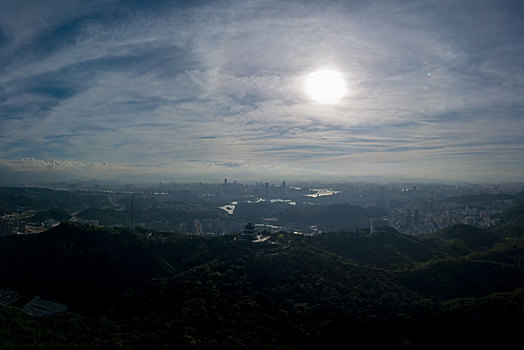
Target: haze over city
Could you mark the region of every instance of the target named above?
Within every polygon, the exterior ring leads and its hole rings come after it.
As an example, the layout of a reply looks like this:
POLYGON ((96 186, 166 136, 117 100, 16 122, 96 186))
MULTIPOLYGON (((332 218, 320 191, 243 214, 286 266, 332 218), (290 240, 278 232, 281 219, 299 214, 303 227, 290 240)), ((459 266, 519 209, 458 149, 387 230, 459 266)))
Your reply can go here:
POLYGON ((423 178, 459 181, 521 181, 524 169, 523 108, 524 84, 524 4, 520 1, 387 1, 324 2, 268 1, 187 2, 159 1, 1 1, 0 11, 0 183, 10 183, 64 180, 140 179, 174 181, 193 181, 233 179, 293 180, 347 180, 377 176, 388 178, 423 178), (323 78, 312 78, 319 72, 332 72, 323 78))

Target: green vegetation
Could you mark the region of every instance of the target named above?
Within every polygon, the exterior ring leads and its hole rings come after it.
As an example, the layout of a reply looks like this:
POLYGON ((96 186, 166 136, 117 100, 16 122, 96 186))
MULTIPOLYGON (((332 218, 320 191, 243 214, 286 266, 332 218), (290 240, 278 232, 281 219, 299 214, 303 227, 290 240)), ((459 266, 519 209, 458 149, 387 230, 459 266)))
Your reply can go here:
POLYGON ((352 227, 368 227, 370 217, 379 217, 386 214, 385 210, 381 208, 364 208, 349 204, 331 204, 329 205, 315 206, 295 207, 291 206, 278 214, 279 221, 285 223, 290 223, 299 222, 306 225, 317 225, 328 230, 334 230, 352 227))
POLYGON ((379 217, 386 214, 385 210, 380 208, 364 208, 349 204, 302 205, 299 204, 292 206, 286 203, 271 203, 266 201, 258 203, 240 203, 236 205, 235 214, 235 218, 247 221, 262 222, 264 218, 271 217, 277 219, 278 224, 282 226, 289 225, 309 226, 313 225, 317 225, 324 230, 336 230, 351 227, 368 227, 370 217, 379 217))
POLYGON ((35 295, 69 305, 69 311, 53 319, 34 319, 13 308, 0 307, 0 348, 77 349, 119 348, 128 349, 315 349, 341 343, 354 348, 441 348, 451 343, 469 346, 504 346, 520 338, 518 331, 524 320, 524 237, 512 238, 461 225, 421 238, 406 236, 388 228, 377 228, 372 236, 366 230, 333 232, 312 237, 280 233, 263 243, 235 240, 235 236, 203 237, 138 231, 133 233, 125 229, 91 228, 76 224, 63 224, 39 235, 1 237, 0 242, 0 288, 16 289, 26 300, 35 295))
POLYGON ((392 228, 382 228, 375 230, 374 235, 369 235, 369 230, 366 229, 357 231, 339 231, 311 238, 312 243, 346 258, 363 265, 380 267, 385 268, 399 268, 412 266, 414 263, 425 261, 434 257, 443 256, 442 252, 432 247, 424 245, 421 241, 413 237, 400 234, 392 228))
POLYGON ((30 222, 40 222, 51 219, 58 221, 65 222, 72 218, 69 214, 62 210, 54 209, 49 209, 51 210, 40 211, 31 217, 30 217, 26 219, 30 222))
POLYGON ((482 229, 467 225, 459 224, 442 229, 434 234, 424 236, 421 241, 426 245, 441 251, 446 254, 452 256, 462 256, 477 250, 485 250, 490 248, 495 244, 501 241, 503 239, 494 233, 482 229))
POLYGON ((127 211, 120 211, 109 209, 102 209, 94 207, 90 207, 78 213, 78 217, 84 219, 98 220, 101 225, 130 225, 130 213, 127 211))

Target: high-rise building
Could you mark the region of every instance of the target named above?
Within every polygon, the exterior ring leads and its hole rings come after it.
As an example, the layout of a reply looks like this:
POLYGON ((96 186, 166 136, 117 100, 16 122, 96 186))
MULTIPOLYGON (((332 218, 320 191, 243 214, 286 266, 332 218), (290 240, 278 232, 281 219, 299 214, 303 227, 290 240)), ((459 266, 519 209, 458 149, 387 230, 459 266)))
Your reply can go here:
POLYGON ((7 220, 3 219, 0 222, 0 235, 5 235, 9 234, 9 225, 7 220))
POLYGON ((21 220, 19 220, 18 227, 18 232, 25 233, 25 221, 21 220))
POLYGON ((193 222, 193 225, 192 230, 193 234, 199 235, 203 233, 202 226, 201 222, 197 219, 195 218, 193 222))
POLYGON ((420 214, 418 209, 415 209, 414 211, 413 218, 414 224, 419 224, 420 222, 420 214))

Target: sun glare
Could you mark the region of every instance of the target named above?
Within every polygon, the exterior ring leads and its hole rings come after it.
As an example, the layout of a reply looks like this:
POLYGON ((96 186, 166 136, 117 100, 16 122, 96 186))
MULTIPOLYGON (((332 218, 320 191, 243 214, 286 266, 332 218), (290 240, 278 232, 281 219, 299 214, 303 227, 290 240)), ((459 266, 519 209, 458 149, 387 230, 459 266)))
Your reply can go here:
POLYGON ((332 70, 319 70, 307 75, 304 87, 307 94, 314 100, 321 103, 335 103, 347 95, 347 89, 346 82, 340 72, 332 70))

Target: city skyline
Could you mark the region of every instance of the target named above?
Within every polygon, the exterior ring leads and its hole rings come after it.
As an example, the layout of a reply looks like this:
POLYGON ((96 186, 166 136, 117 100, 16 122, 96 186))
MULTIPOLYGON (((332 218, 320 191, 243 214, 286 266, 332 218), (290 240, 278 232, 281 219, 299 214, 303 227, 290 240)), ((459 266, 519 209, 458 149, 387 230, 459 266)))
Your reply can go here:
POLYGON ((127 180, 208 181, 260 179, 269 181, 326 179, 332 181, 379 178, 404 178, 483 182, 522 181, 524 170, 524 98, 524 4, 518 1, 445 1, 311 2, 243 1, 186 3, 169 1, 140 3, 129 1, 45 1, 4 1, 0 5, 0 183, 122 179, 127 180), (338 72, 348 87, 335 103, 321 103, 305 91, 309 74, 326 69, 338 72))

